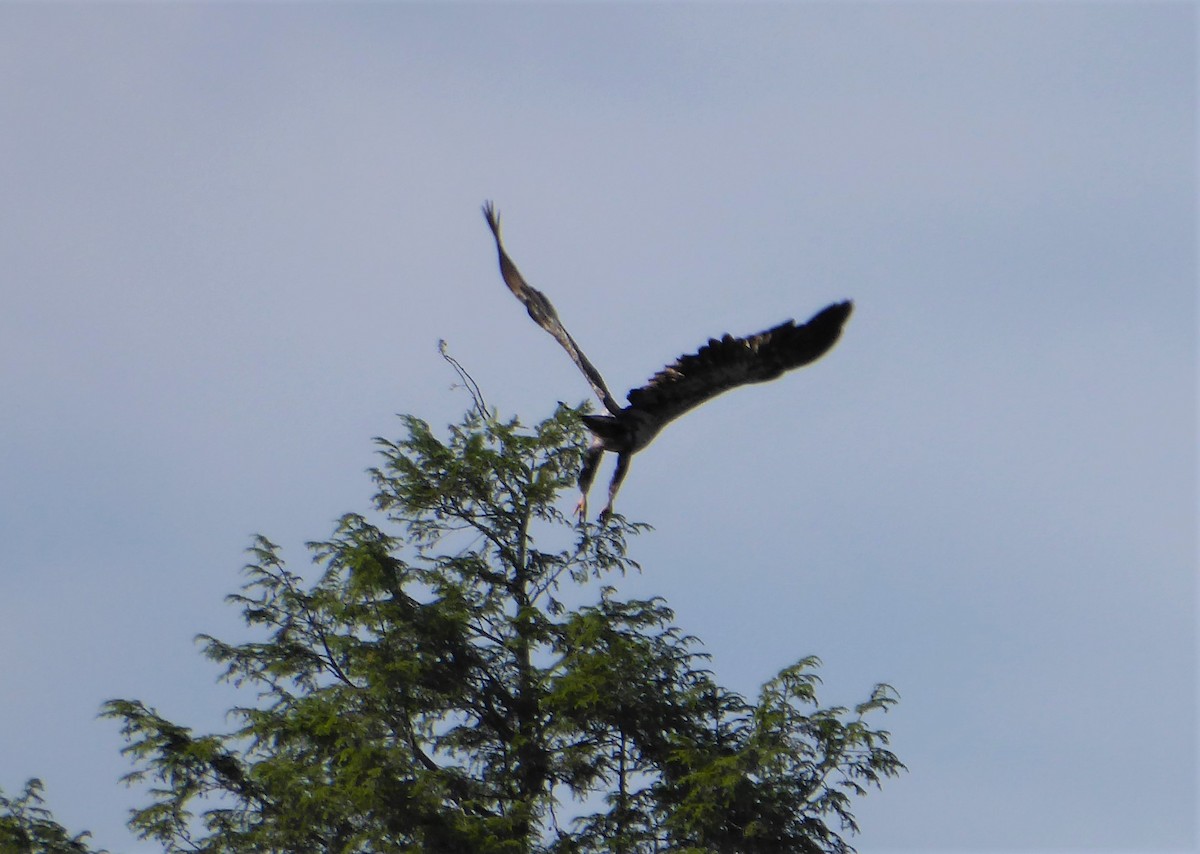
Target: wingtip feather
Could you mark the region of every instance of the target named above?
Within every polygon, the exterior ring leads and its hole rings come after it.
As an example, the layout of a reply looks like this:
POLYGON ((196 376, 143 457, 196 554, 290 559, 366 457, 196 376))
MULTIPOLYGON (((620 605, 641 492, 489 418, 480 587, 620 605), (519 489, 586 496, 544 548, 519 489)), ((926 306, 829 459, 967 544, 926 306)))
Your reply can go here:
POLYGON ((487 222, 496 237, 499 238, 500 224, 500 217, 491 200, 485 200, 482 206, 482 211, 487 222))

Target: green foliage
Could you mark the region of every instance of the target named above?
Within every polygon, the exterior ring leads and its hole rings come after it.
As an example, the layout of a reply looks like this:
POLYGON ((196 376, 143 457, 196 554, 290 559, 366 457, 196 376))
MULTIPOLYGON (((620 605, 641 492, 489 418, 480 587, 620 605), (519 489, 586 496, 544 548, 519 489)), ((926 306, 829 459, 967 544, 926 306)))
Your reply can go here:
POLYGON ((0 788, 0 853, 5 854, 107 854, 104 850, 90 848, 86 842, 90 834, 85 832, 72 836, 61 825, 54 821, 50 812, 43 807, 42 782, 35 778, 27 781, 23 792, 14 799, 8 799, 0 788))
POLYGON ((136 700, 110 700, 103 714, 120 722, 135 768, 127 780, 148 784, 152 803, 134 812, 131 827, 171 852, 629 852, 844 852, 843 832, 856 830, 849 800, 904 768, 887 748, 888 733, 867 727, 864 717, 895 702, 886 685, 853 711, 817 705, 815 659, 802 659, 766 684, 755 704, 717 685, 694 638, 682 634, 661 599, 621 601, 610 579, 638 567, 626 554, 626 537, 644 529, 617 516, 604 525, 576 524, 554 507, 560 491, 573 488, 581 443, 579 410, 563 406, 530 432, 475 409, 442 440, 420 419, 406 417, 406 438, 378 441, 382 462, 372 473, 378 491, 373 516, 347 514, 329 540, 308 544, 319 573, 311 582, 288 569, 277 545, 258 537, 242 592, 229 599, 241 609, 255 640, 235 644, 203 636, 205 654, 223 667, 223 679, 254 690, 255 703, 232 710, 233 730, 198 736, 136 700))

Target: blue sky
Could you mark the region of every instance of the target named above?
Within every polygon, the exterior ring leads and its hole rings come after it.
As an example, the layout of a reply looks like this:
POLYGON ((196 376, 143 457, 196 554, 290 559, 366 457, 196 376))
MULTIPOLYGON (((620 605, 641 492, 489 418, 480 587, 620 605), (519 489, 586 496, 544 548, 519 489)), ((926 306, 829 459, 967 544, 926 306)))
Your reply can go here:
POLYGON ((620 583, 626 595, 662 594, 712 655, 717 678, 746 693, 802 655, 822 657, 826 702, 853 704, 887 680, 903 699, 884 722, 910 772, 857 804, 859 850, 1193 850, 1197 842, 1196 6, 1186 3, 761 4, 757 5, 0 4, 0 220, 4 229, 0 375, 0 785, 10 792, 39 775, 58 818, 115 851, 144 852, 122 825, 137 796, 115 782, 128 768, 115 725, 94 718, 103 699, 135 696, 201 731, 219 729, 235 696, 197 652, 194 634, 242 637, 237 613, 227 605, 253 532, 283 544, 297 567, 342 513, 368 507, 372 436, 399 434, 398 411, 446 424, 468 404, 435 348, 443 337, 494 405, 531 423, 589 390, 556 344, 533 325, 501 284, 479 203, 497 200, 511 254, 543 291, 617 393, 719 332, 750 333, 850 296, 857 311, 830 357, 777 383, 729 394, 673 425, 633 463, 618 509, 657 528, 632 544, 645 573, 620 583))

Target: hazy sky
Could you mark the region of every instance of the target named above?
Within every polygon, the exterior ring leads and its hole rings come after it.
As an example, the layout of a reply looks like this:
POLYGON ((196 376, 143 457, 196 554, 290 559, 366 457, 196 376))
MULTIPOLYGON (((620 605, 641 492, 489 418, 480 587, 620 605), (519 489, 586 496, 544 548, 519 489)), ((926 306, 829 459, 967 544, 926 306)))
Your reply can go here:
POLYGON ((645 574, 620 582, 624 595, 664 595, 683 629, 705 640, 718 680, 745 693, 804 654, 823 658, 824 702, 854 704, 885 680, 903 697, 884 724, 909 772, 856 804, 859 850, 1191 850, 1197 843, 1196 5, 1188 3, 1026 3, 406 5, 350 4, 0 4, 0 647, 0 783, 10 794, 36 774, 58 819, 116 852, 146 852, 124 830, 127 809, 144 801, 116 782, 129 768, 115 724, 94 718, 105 698, 138 698, 199 731, 221 730, 235 696, 198 652, 193 635, 245 638, 237 611, 222 601, 242 583, 243 550, 257 531, 282 544, 297 570, 341 514, 369 507, 373 435, 400 435, 399 411, 445 425, 469 404, 435 347, 443 337, 502 413, 534 422, 589 391, 571 363, 502 287, 479 203, 493 197, 503 213, 508 247, 613 386, 622 392, 714 333, 750 333, 850 296, 857 308, 840 345, 820 363, 776 383, 727 395, 672 426, 634 463, 617 508, 657 529, 632 543, 645 574))

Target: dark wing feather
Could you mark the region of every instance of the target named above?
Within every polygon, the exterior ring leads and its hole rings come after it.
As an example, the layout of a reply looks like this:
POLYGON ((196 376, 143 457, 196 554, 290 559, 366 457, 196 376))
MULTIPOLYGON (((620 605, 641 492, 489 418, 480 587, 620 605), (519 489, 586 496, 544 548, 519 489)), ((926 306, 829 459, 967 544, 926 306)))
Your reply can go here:
POLYGON ((727 334, 720 339, 712 339, 695 354, 685 355, 653 376, 646 385, 630 391, 626 397, 632 407, 653 415, 663 424, 725 391, 746 384, 773 380, 785 372, 815 361, 835 344, 852 309, 852 302, 846 301, 828 306, 799 327, 791 320, 758 334, 737 338, 727 334))
POLYGON ((557 340, 585 376, 594 391, 606 408, 615 415, 622 410, 609 391, 601 375, 579 348, 560 321, 554 308, 546 296, 526 282, 504 249, 501 238, 499 215, 489 200, 483 206, 483 213, 495 239, 502 276, 509 289, 525 306, 530 317, 557 340))

